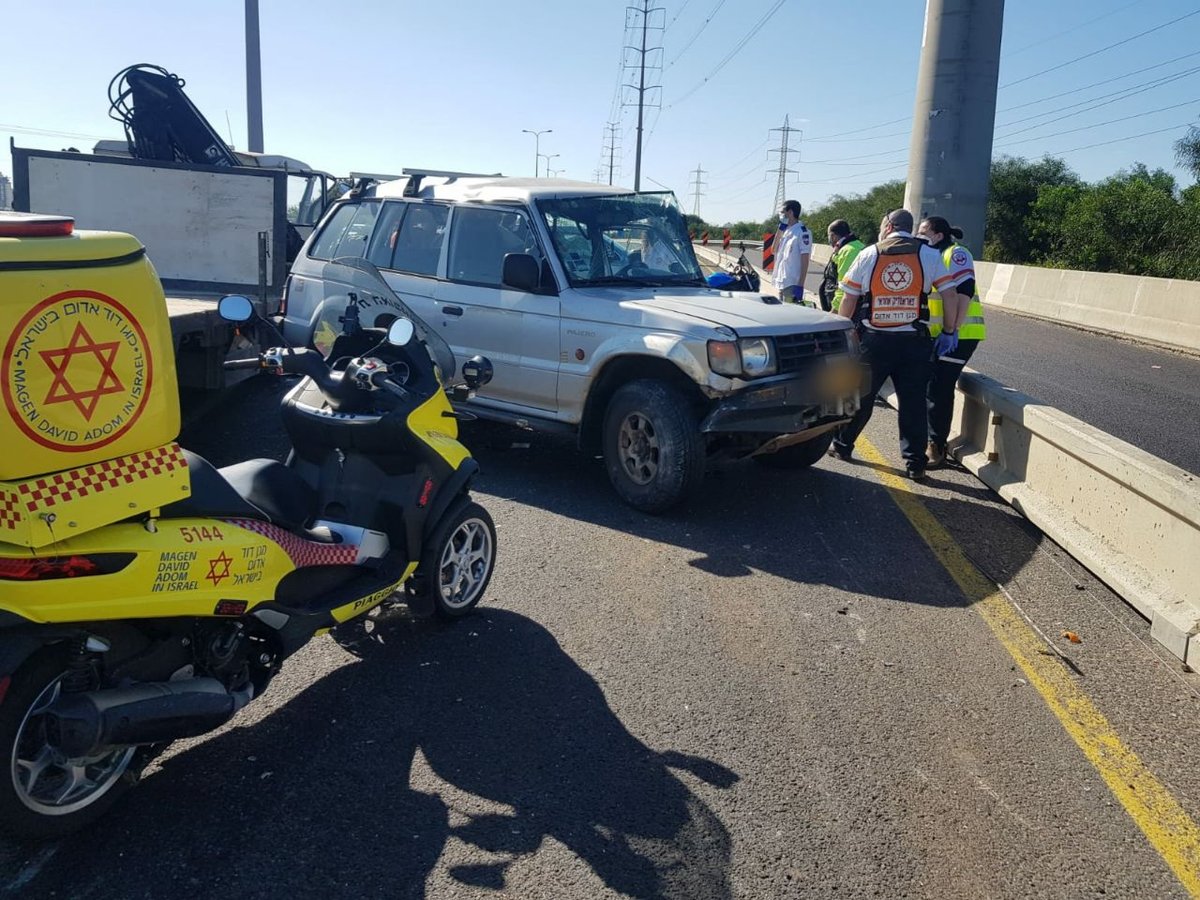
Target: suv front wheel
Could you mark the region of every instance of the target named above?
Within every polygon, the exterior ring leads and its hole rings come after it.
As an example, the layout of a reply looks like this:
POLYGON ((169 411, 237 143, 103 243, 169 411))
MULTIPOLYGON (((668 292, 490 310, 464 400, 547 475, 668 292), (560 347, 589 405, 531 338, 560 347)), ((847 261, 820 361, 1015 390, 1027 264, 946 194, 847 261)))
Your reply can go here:
POLYGON ((675 505, 704 479, 705 445, 690 399, 681 391, 666 382, 643 379, 624 385, 613 395, 606 412, 603 431, 603 454, 610 479, 617 492, 626 503, 644 512, 660 513, 675 505))

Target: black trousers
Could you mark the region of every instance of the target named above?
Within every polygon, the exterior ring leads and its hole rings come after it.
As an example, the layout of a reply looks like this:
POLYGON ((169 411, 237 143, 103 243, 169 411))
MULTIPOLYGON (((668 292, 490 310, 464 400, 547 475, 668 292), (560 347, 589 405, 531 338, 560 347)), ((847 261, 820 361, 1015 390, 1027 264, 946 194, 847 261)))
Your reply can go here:
POLYGON ((899 427, 901 452, 909 469, 922 469, 927 465, 926 447, 928 427, 925 399, 931 370, 932 338, 914 332, 886 333, 866 331, 862 339, 863 360, 870 366, 871 382, 869 393, 863 397, 861 408, 851 421, 835 433, 834 444, 840 452, 849 452, 871 417, 876 397, 884 382, 891 377, 899 405, 899 427))
POLYGON ((944 450, 949 436, 955 400, 955 390, 959 376, 978 345, 979 340, 960 340, 957 349, 945 359, 938 359, 933 364, 933 370, 927 390, 928 440, 944 450))

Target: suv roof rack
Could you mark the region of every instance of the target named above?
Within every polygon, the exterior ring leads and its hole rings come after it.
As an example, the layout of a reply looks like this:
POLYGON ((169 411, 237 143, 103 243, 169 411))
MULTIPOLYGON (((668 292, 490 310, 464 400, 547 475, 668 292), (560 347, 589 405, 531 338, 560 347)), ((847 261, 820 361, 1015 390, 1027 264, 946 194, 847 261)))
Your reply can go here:
POLYGON ((416 196, 420 189, 422 180, 426 177, 446 178, 450 183, 459 178, 476 177, 503 177, 502 173, 475 173, 435 170, 405 168, 401 172, 410 179, 404 189, 403 195, 407 197, 416 196))

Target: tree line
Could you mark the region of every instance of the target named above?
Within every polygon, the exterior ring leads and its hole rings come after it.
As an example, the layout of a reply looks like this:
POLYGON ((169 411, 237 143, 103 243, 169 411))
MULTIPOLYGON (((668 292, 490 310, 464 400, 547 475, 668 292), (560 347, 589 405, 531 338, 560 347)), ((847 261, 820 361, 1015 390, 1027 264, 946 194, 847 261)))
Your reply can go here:
MULTIPOLYGON (((994 262, 1194 280, 1200 280, 1200 182, 1182 189, 1172 174, 1162 169, 1151 170, 1140 163, 1098 182, 1085 182, 1063 160, 1049 156, 1036 160, 1004 156, 992 163, 982 258, 994 262)), ((897 180, 883 183, 860 195, 836 196, 802 216, 818 241, 823 241, 830 221, 845 219, 863 241, 874 242, 881 217, 903 204, 905 182, 897 180)), ((777 228, 775 217, 761 222, 740 222, 722 226, 688 223, 698 233, 706 228, 715 236, 728 226, 734 238, 761 239, 763 233, 777 228)), ((1200 180, 1200 130, 1193 130, 1175 145, 1178 161, 1200 180)))

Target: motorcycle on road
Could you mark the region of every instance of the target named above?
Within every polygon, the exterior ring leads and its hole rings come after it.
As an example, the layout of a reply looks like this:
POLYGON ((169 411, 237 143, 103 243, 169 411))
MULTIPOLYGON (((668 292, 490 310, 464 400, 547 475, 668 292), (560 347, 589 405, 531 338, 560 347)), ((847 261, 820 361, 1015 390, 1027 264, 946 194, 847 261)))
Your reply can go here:
MULTIPOLYGON (((323 632, 401 595, 417 615, 462 616, 478 603, 492 577, 497 543, 492 518, 469 494, 478 465, 457 438, 457 419, 444 388, 456 370, 451 350, 396 298, 370 264, 358 259, 328 263, 328 280, 351 286, 339 334, 326 358, 314 350, 277 347, 229 365, 301 378, 282 400, 282 416, 292 447, 287 463, 256 458, 219 469, 173 442, 155 448, 136 479, 161 479, 178 499, 132 514, 118 502, 128 463, 103 461, 64 474, 76 497, 108 491, 109 522, 84 521, 85 502, 58 507, 56 541, 36 546, 0 542, 0 827, 15 837, 49 838, 69 833, 101 817, 171 741, 213 731, 263 694, 285 660, 323 632), (359 292, 385 296, 400 313, 386 328, 361 326, 357 318, 359 292)), ((257 317, 248 298, 222 299, 222 316, 260 334, 273 326, 257 317)), ((462 366, 463 397, 490 379, 490 363, 479 356, 462 366)))

